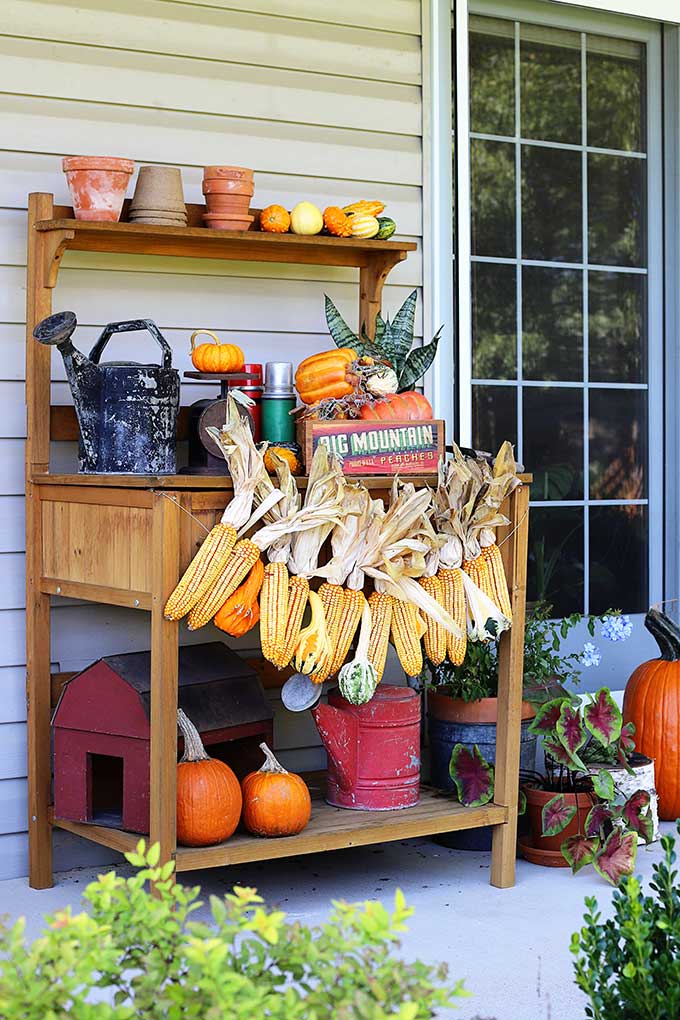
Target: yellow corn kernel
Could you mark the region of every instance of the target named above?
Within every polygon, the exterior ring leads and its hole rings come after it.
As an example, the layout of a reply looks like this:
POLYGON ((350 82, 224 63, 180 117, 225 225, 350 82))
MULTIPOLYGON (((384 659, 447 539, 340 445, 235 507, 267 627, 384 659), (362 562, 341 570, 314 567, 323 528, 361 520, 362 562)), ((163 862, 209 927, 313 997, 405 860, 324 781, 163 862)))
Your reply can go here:
POLYGON ((463 638, 456 638, 452 633, 446 632, 447 650, 447 655, 452 665, 461 665, 465 658, 467 646, 467 617, 466 602, 462 574, 460 568, 441 568, 437 574, 442 585, 442 603, 444 608, 459 626, 463 634, 463 638))
POLYGON ((164 611, 165 618, 171 620, 179 620, 196 605, 213 584, 228 560, 236 541, 236 530, 232 527, 221 523, 214 526, 205 539, 180 580, 165 604, 164 611))
POLYGON ((401 599, 395 599, 392 608, 391 637, 401 664, 407 676, 416 676, 423 670, 423 661, 421 641, 425 628, 417 607, 414 604, 401 599))
POLYGON ((495 602, 495 591, 490 572, 487 559, 481 554, 475 558, 463 562, 462 568, 482 592, 495 602))
POLYGON ((340 585, 331 584, 325 581, 317 591, 324 610, 327 634, 332 648, 335 648, 344 604, 344 588, 340 585))
POLYGON ((371 629, 369 641, 368 660, 376 670, 378 681, 382 680, 388 648, 394 599, 390 594, 375 592, 369 598, 369 607, 371 611, 371 629))
POLYGON ((217 579, 191 611, 189 615, 188 626, 190 630, 197 630, 210 621, 228 598, 241 583, 252 568, 260 555, 260 549, 247 538, 238 542, 234 547, 227 561, 217 579))
POLYGON ((286 562, 272 562, 265 565, 260 598, 260 637, 263 656, 271 662, 282 655, 284 646, 286 623, 288 615, 288 591, 289 577, 286 562))
POLYGON ((482 554, 487 562, 494 590, 493 600, 497 606, 508 619, 512 621, 512 610, 507 581, 501 553, 498 546, 495 542, 482 549, 482 554))
POLYGON ((339 670, 347 658, 353 640, 360 622, 365 602, 365 598, 361 590, 344 589, 344 594, 339 626, 335 644, 332 645, 333 653, 329 676, 333 674, 339 670))
POLYGON ((271 660, 276 667, 280 669, 285 668, 291 661, 298 641, 305 609, 308 603, 309 589, 309 583, 307 579, 293 574, 288 581, 288 607, 283 647, 280 654, 276 654, 271 660))
MULTIPOLYGON (((425 616, 426 630, 424 637, 424 646, 427 657, 435 666, 442 663, 446 657, 447 643, 447 633, 444 628, 431 617, 427 615, 425 616)), ((428 594, 443 606, 442 584, 437 575, 419 578, 419 583, 428 594)))

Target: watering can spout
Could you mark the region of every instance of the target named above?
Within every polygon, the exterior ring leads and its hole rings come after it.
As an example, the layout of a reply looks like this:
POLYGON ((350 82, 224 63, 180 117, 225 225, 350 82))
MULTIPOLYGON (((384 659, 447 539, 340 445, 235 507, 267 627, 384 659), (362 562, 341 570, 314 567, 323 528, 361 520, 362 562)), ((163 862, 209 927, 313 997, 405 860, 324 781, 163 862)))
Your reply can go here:
POLYGON ((342 789, 348 791, 355 787, 357 776, 357 721, 349 712, 344 712, 330 705, 318 704, 312 712, 318 731, 330 760, 333 764, 336 777, 342 789))

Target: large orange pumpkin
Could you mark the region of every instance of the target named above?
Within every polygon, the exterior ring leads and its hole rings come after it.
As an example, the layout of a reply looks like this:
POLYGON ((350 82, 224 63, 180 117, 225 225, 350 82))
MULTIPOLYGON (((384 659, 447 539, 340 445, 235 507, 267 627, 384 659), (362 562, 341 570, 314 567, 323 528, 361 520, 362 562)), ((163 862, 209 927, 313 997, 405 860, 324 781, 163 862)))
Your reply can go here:
POLYGON ((233 637, 241 637, 250 630, 259 622, 260 616, 259 605, 257 599, 263 581, 264 567, 262 560, 258 558, 242 585, 229 597, 215 616, 213 622, 217 627, 233 637))
POLYGON ((213 332, 205 329, 198 329, 191 335, 191 359, 196 371, 210 373, 231 373, 243 371, 245 360, 243 351, 238 345, 222 343, 213 332), (211 337, 212 341, 195 346, 195 338, 202 334, 211 337))
POLYGON ((650 609, 645 618, 645 625, 656 641, 660 652, 660 657, 646 662, 637 667, 630 678, 625 691, 623 709, 624 720, 635 725, 635 740, 636 750, 654 760, 656 786, 659 798, 659 816, 664 820, 674 820, 680 816, 680 630, 667 616, 655 609, 650 609))
POLYGON ((308 788, 301 777, 284 769, 266 744, 262 743, 260 747, 265 755, 265 762, 259 770, 246 776, 242 783, 243 803, 243 824, 248 831, 255 835, 269 837, 289 836, 297 834, 305 828, 311 816, 311 800, 308 788))
POLYGON ((178 724, 184 739, 184 754, 177 767, 177 842, 187 846, 209 846, 226 840, 234 833, 239 822, 242 804, 242 793, 237 777, 225 763, 208 757, 198 732, 181 708, 178 712, 178 724))
POLYGON ((299 364, 295 377, 295 387, 303 403, 310 405, 327 398, 339 398, 350 395, 356 387, 357 379, 349 370, 352 363, 357 360, 358 354, 351 348, 337 348, 330 351, 321 352, 306 359, 299 364))
POLYGON ((360 413, 360 417, 365 420, 430 420, 433 416, 432 408, 427 398, 417 391, 407 391, 400 393, 387 395, 383 398, 362 406, 360 413))

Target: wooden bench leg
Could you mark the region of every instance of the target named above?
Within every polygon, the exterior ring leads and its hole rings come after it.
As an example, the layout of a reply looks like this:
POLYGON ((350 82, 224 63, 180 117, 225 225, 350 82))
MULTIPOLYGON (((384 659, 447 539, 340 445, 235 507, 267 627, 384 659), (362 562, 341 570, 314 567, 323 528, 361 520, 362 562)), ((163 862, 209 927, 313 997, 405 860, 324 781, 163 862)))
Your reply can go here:
POLYGON ((494 827, 492 839, 491 884, 501 888, 512 886, 515 880, 519 764, 520 758, 525 612, 529 486, 523 485, 511 495, 508 516, 511 522, 505 534, 499 530, 498 538, 509 583, 513 617, 512 629, 501 636, 499 651, 498 680, 498 712, 494 803, 506 806, 508 813, 507 823, 494 827))
POLYGON ((174 859, 176 850, 176 791, 178 648, 178 623, 163 619, 163 606, 177 582, 179 565, 179 508, 169 499, 158 493, 154 499, 151 551, 152 563, 151 658, 150 807, 150 844, 160 843, 161 863, 174 859))

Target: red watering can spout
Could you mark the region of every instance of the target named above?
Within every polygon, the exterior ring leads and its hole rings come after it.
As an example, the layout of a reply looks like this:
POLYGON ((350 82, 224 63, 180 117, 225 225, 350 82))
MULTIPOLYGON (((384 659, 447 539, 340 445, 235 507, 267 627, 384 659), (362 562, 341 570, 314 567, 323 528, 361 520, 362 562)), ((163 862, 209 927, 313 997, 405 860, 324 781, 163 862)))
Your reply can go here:
POLYGON ((357 777, 357 721, 350 712, 344 712, 330 705, 318 704, 312 712, 318 730, 340 786, 344 791, 349 791, 356 785, 357 777))

